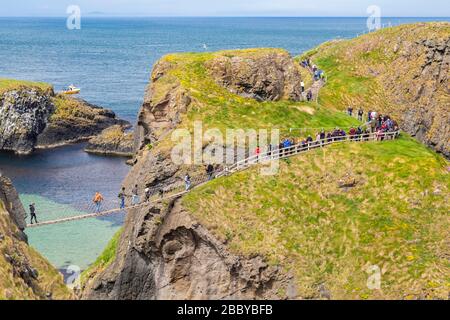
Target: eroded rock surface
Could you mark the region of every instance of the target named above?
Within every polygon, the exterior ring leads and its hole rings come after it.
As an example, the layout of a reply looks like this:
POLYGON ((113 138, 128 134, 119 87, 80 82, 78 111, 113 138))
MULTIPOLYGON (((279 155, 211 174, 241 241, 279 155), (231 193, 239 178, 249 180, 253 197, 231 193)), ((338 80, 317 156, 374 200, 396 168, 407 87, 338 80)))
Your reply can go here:
POLYGON ((0 97, 0 150, 10 150, 19 153, 29 153, 33 150, 39 136, 44 130, 49 122, 49 118, 54 110, 54 106, 51 99, 51 92, 47 92, 33 88, 27 89, 23 88, 6 92, 0 97))
POLYGON ((246 56, 239 56, 221 55, 209 62, 208 67, 213 78, 221 85, 226 87, 232 92, 246 97, 250 97, 262 101, 266 100, 275 101, 283 99, 298 101, 302 100, 301 89, 301 75, 299 71, 299 66, 295 63, 287 52, 277 51, 269 53, 257 54, 246 56))
POLYGON ((230 254, 225 244, 218 241, 204 228, 194 221, 188 213, 181 208, 179 199, 167 206, 148 208, 144 210, 130 212, 136 218, 127 220, 118 255, 116 259, 101 276, 90 281, 85 289, 84 299, 276 299, 278 293, 289 285, 290 280, 276 267, 270 266, 260 257, 246 259, 230 254))

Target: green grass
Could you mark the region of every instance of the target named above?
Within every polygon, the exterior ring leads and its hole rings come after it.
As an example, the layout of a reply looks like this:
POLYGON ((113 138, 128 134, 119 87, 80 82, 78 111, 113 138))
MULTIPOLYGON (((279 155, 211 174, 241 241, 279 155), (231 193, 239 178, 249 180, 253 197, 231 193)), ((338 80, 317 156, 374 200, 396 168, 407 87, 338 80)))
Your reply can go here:
POLYGON ((43 91, 51 90, 52 86, 46 83, 40 82, 34 82, 18 80, 0 78, 0 95, 7 91, 23 88, 36 88, 43 91))
POLYGON ((225 241, 233 252, 249 256, 259 254, 267 258, 271 264, 283 266, 285 270, 295 272, 299 294, 303 297, 314 297, 317 284, 324 283, 336 299, 387 298, 399 299, 406 296, 447 298, 449 281, 449 265, 445 257, 447 250, 444 243, 449 226, 449 205, 445 197, 450 189, 450 181, 446 167, 448 163, 434 153, 410 138, 404 137, 397 141, 335 146, 281 162, 280 174, 272 177, 261 177, 257 168, 215 181, 188 194, 183 200, 184 206, 203 224, 225 241), (381 292, 368 290, 366 286, 367 277, 366 270, 369 265, 377 265, 384 270, 381 292), (359 181, 356 187, 348 191, 339 188, 336 182, 349 173, 359 181), (433 195, 438 188, 441 193, 433 195))

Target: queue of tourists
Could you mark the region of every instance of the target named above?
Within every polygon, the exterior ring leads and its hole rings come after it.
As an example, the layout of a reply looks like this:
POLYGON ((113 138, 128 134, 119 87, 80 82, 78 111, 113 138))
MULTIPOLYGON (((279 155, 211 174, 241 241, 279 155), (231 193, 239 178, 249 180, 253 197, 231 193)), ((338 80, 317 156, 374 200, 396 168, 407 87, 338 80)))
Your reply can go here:
POLYGON ((325 79, 325 72, 317 67, 317 65, 313 64, 309 58, 306 59, 302 61, 301 61, 300 65, 305 68, 309 70, 310 70, 313 75, 314 80, 317 81, 325 79))

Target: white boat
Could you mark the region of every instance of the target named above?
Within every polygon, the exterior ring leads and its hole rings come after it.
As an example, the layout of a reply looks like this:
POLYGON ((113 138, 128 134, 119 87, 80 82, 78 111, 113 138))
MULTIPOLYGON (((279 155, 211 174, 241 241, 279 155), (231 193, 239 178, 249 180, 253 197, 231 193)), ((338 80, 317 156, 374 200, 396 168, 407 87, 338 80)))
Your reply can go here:
POLYGON ((78 94, 80 93, 81 89, 74 86, 75 85, 70 85, 67 89, 62 91, 63 94, 71 95, 78 94))

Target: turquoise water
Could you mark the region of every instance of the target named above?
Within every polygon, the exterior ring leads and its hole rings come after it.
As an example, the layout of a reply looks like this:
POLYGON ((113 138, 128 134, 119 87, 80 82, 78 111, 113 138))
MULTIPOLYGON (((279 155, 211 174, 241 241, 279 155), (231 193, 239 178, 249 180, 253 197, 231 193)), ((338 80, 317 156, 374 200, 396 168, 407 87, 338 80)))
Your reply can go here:
MULTIPOLYGON (((111 108, 123 118, 134 122, 148 81, 152 66, 162 55, 173 52, 216 50, 255 47, 280 47, 288 50, 295 55, 312 48, 325 41, 337 38, 352 38, 366 29, 366 18, 124 18, 98 18, 82 19, 82 30, 67 30, 64 18, 0 18, 0 77, 5 77, 50 82, 58 90, 72 83, 82 88, 82 98, 94 103, 111 108)), ((84 154, 81 146, 70 146, 50 151, 41 151, 31 157, 16 157, 10 154, 0 154, 0 169, 14 180, 25 205, 36 201, 39 217, 44 220, 79 213, 79 208, 88 204, 94 192, 99 190, 109 199, 114 201, 121 182, 129 169, 121 158, 106 158, 84 154)), ((123 222, 123 214, 118 214, 111 217, 81 221, 29 230, 30 243, 42 253, 56 266, 61 269, 69 265, 77 265, 84 269, 94 260, 123 222)), ((449 18, 387 18, 382 22, 395 24, 422 21, 450 20, 449 18)))
MULTIPOLYGON (((81 214, 87 212, 93 212, 91 201, 93 194, 99 189, 108 201, 105 205, 105 209, 118 207, 117 191, 129 169, 123 158, 106 158, 88 154, 83 152, 84 144, 79 144, 47 151, 39 151, 28 157, 18 157, 9 153, 0 155, 0 168, 2 172, 11 178, 21 195, 21 199, 26 208, 31 203, 36 203, 38 221, 46 221, 81 214)), ((107 217, 70 222, 37 228, 27 229, 30 244, 43 254, 59 269, 64 269, 72 264, 84 269, 90 265, 102 251, 110 239, 123 223, 124 213, 119 213, 107 217)))

